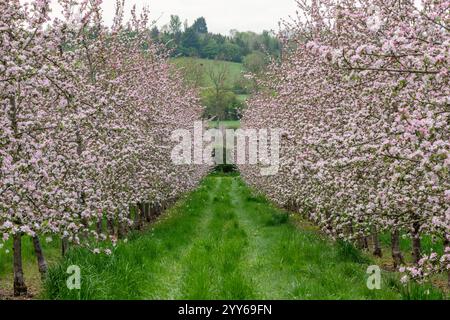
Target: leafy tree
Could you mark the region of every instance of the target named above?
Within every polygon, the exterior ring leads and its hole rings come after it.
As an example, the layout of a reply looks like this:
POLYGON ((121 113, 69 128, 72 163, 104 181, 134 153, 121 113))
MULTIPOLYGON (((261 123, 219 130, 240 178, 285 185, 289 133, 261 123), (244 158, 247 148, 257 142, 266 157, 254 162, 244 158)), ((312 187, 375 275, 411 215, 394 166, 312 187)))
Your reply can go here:
POLYGON ((172 15, 170 16, 169 29, 169 33, 172 35, 176 36, 181 34, 182 30, 181 31, 182 23, 180 17, 177 15, 172 15))
POLYGON ((158 41, 159 40, 160 32, 157 26, 155 26, 151 29, 150 33, 151 37, 154 41, 158 41))
POLYGON ((186 48, 189 48, 194 49, 190 52, 196 52, 197 54, 200 48, 200 43, 198 34, 195 32, 193 28, 188 28, 183 34, 182 36, 181 45, 186 48))
POLYGON ((207 24, 205 18, 203 17, 201 17, 196 20, 195 21, 191 28, 196 32, 200 34, 207 34, 208 32, 207 24))
POLYGON ((257 74, 264 70, 267 64, 267 57, 262 53, 258 51, 254 51, 254 52, 246 56, 243 61, 243 64, 246 70, 252 73, 257 74))
POLYGON ((203 46, 202 51, 202 57, 210 59, 212 59, 216 58, 220 51, 220 47, 216 40, 211 38, 208 39, 204 41, 207 43, 207 44, 203 46))
POLYGON ((243 106, 242 102, 238 98, 236 94, 231 91, 222 91, 216 92, 214 88, 210 88, 202 92, 202 104, 206 107, 204 114, 205 118, 213 119, 213 118, 219 121, 230 120, 238 120, 243 106))
POLYGON ((242 61, 242 57, 240 53, 240 49, 238 45, 229 42, 225 42, 221 47, 221 51, 219 55, 218 56, 219 59, 224 60, 236 62, 240 62, 242 61))
POLYGON ((215 116, 220 120, 224 120, 226 116, 226 109, 228 106, 228 98, 226 93, 230 90, 227 86, 227 81, 229 80, 230 74, 228 67, 224 64, 220 64, 219 66, 212 66, 207 70, 207 74, 209 79, 212 84, 212 88, 206 90, 203 94, 203 99, 204 103, 207 107, 207 111, 210 116, 215 116))

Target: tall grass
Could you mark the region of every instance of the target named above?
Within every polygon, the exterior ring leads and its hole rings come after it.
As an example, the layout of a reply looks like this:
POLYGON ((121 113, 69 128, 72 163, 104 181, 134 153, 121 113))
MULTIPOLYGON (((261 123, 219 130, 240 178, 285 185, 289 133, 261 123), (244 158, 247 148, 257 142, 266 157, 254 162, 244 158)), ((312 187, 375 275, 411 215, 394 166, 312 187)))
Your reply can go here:
POLYGON ((252 192, 237 175, 216 173, 205 179, 199 189, 166 213, 162 219, 148 232, 134 236, 126 243, 120 243, 111 256, 93 255, 81 249, 72 250, 62 264, 52 268, 45 286, 45 297, 52 299, 441 299, 445 297, 437 290, 427 286, 417 286, 405 287, 399 284, 398 276, 386 272, 382 274, 383 281, 381 290, 369 290, 366 284, 367 278, 366 269, 375 262, 349 244, 331 242, 316 231, 299 228, 287 213, 274 207, 263 197, 252 192), (77 265, 81 267, 82 282, 81 291, 69 291, 65 283, 68 276, 65 271, 69 265, 77 265))

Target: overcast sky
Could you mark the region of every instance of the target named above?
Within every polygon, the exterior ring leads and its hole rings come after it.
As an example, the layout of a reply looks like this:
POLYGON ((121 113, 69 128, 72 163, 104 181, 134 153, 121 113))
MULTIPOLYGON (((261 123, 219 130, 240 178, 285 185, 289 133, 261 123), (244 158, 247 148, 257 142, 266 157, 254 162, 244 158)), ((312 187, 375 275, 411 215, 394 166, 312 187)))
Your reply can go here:
MULTIPOLYGON (((208 25, 209 31, 216 33, 228 34, 231 29, 236 29, 240 31, 253 31, 260 32, 264 30, 273 30, 278 31, 278 23, 280 19, 286 18, 290 15, 295 15, 296 9, 295 0, 126 0, 128 10, 135 3, 139 9, 146 4, 151 9, 151 19, 159 19, 157 25, 161 26, 169 22, 171 14, 176 14, 180 16, 183 22, 187 18, 190 25, 197 18, 201 16, 205 17, 208 25)), ((108 25, 113 18, 115 0, 103 0, 104 18, 108 25)), ((60 11, 55 7, 55 11, 60 11)))

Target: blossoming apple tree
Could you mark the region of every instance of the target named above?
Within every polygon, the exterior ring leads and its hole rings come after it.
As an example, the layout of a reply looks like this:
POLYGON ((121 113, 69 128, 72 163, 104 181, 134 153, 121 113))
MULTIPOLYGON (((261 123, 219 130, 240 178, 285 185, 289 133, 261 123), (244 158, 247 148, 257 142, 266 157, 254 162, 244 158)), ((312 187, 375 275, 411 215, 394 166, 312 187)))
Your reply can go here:
POLYGON ((0 199, 0 241, 5 242, 12 238, 14 255, 14 295, 27 294, 22 265, 21 242, 24 235, 32 236, 40 271, 44 276, 47 268, 39 237, 43 235, 54 235, 61 238, 63 253, 70 243, 86 246, 94 252, 101 252, 100 242, 108 240, 114 243, 118 237, 124 237, 130 227, 140 228, 182 193, 194 187, 208 170, 206 166, 175 166, 170 159, 171 146, 175 143, 169 140, 171 130, 191 127, 194 121, 200 119, 202 111, 195 92, 184 86, 180 75, 169 66, 164 49, 151 42, 148 30, 148 11, 144 10, 139 14, 133 8, 130 21, 124 23, 124 1, 117 1, 113 27, 107 28, 101 20, 100 0, 59 0, 63 17, 50 19, 50 0, 37 0, 27 4, 12 0, 7 0, 0 3, 0 199))
POLYGON ((365 249, 373 245, 373 254, 382 255, 379 236, 380 232, 390 232, 394 264, 397 268, 406 263, 399 246, 400 234, 405 233, 411 237, 413 266, 407 268, 406 278, 424 279, 438 272, 448 272, 450 268, 449 226, 450 220, 450 137, 449 34, 450 2, 442 0, 408 1, 366 0, 350 1, 318 0, 314 1, 298 1, 299 8, 298 17, 286 23, 282 35, 284 43, 282 61, 274 63, 258 81, 260 91, 251 101, 243 120, 243 128, 274 127, 284 128, 282 148, 282 167, 278 176, 260 177, 256 168, 247 166, 241 168, 247 181, 270 196, 276 202, 293 210, 300 211, 317 223, 332 237, 355 242, 365 249), (421 246, 421 238, 424 234, 444 243, 444 252, 423 254, 421 246))

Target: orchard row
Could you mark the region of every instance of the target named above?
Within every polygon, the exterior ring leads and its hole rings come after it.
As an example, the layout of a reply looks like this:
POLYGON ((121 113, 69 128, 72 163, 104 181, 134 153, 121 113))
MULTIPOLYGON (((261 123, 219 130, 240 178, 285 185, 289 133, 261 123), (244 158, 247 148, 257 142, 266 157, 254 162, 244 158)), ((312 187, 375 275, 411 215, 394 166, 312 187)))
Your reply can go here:
POLYGON ((170 139, 172 130, 192 127, 192 123, 201 118, 202 109, 194 91, 184 86, 180 75, 169 67, 164 49, 150 42, 148 15, 146 10, 139 14, 133 8, 130 21, 124 22, 124 2, 118 1, 113 27, 105 27, 101 17, 99 0, 58 0, 63 9, 61 18, 49 19, 50 8, 48 0, 32 1, 28 6, 17 0, 0 1, 0 242, 13 243, 14 257, 14 295, 25 295, 27 291, 22 268, 21 240, 24 235, 32 237, 41 273, 45 275, 47 268, 39 237, 52 235, 61 239, 64 252, 69 244, 85 246, 96 253, 110 253, 103 243, 116 243, 117 237, 125 237, 129 228, 139 228, 184 192, 194 188, 207 171, 206 166, 175 166, 169 157, 174 143, 170 139))
POLYGON ((258 79, 259 93, 251 99, 243 120, 243 128, 284 128, 279 175, 261 177, 257 167, 240 166, 245 179, 280 205, 302 213, 319 225, 332 237, 354 242, 364 248, 372 247, 375 255, 382 255, 379 234, 387 232, 391 233, 392 254, 395 266, 405 272, 403 280, 424 280, 437 273, 450 272, 450 132, 450 87, 449 83, 450 41, 450 2, 443 0, 410 1, 406 0, 352 0, 346 1, 319 0, 315 1, 299 1, 298 18, 285 23, 283 61, 273 63, 269 70, 258 79), (426 235, 444 246, 443 252, 423 252, 420 238, 426 235), (403 233, 412 238, 412 261, 406 261, 399 245, 400 237, 403 233))

